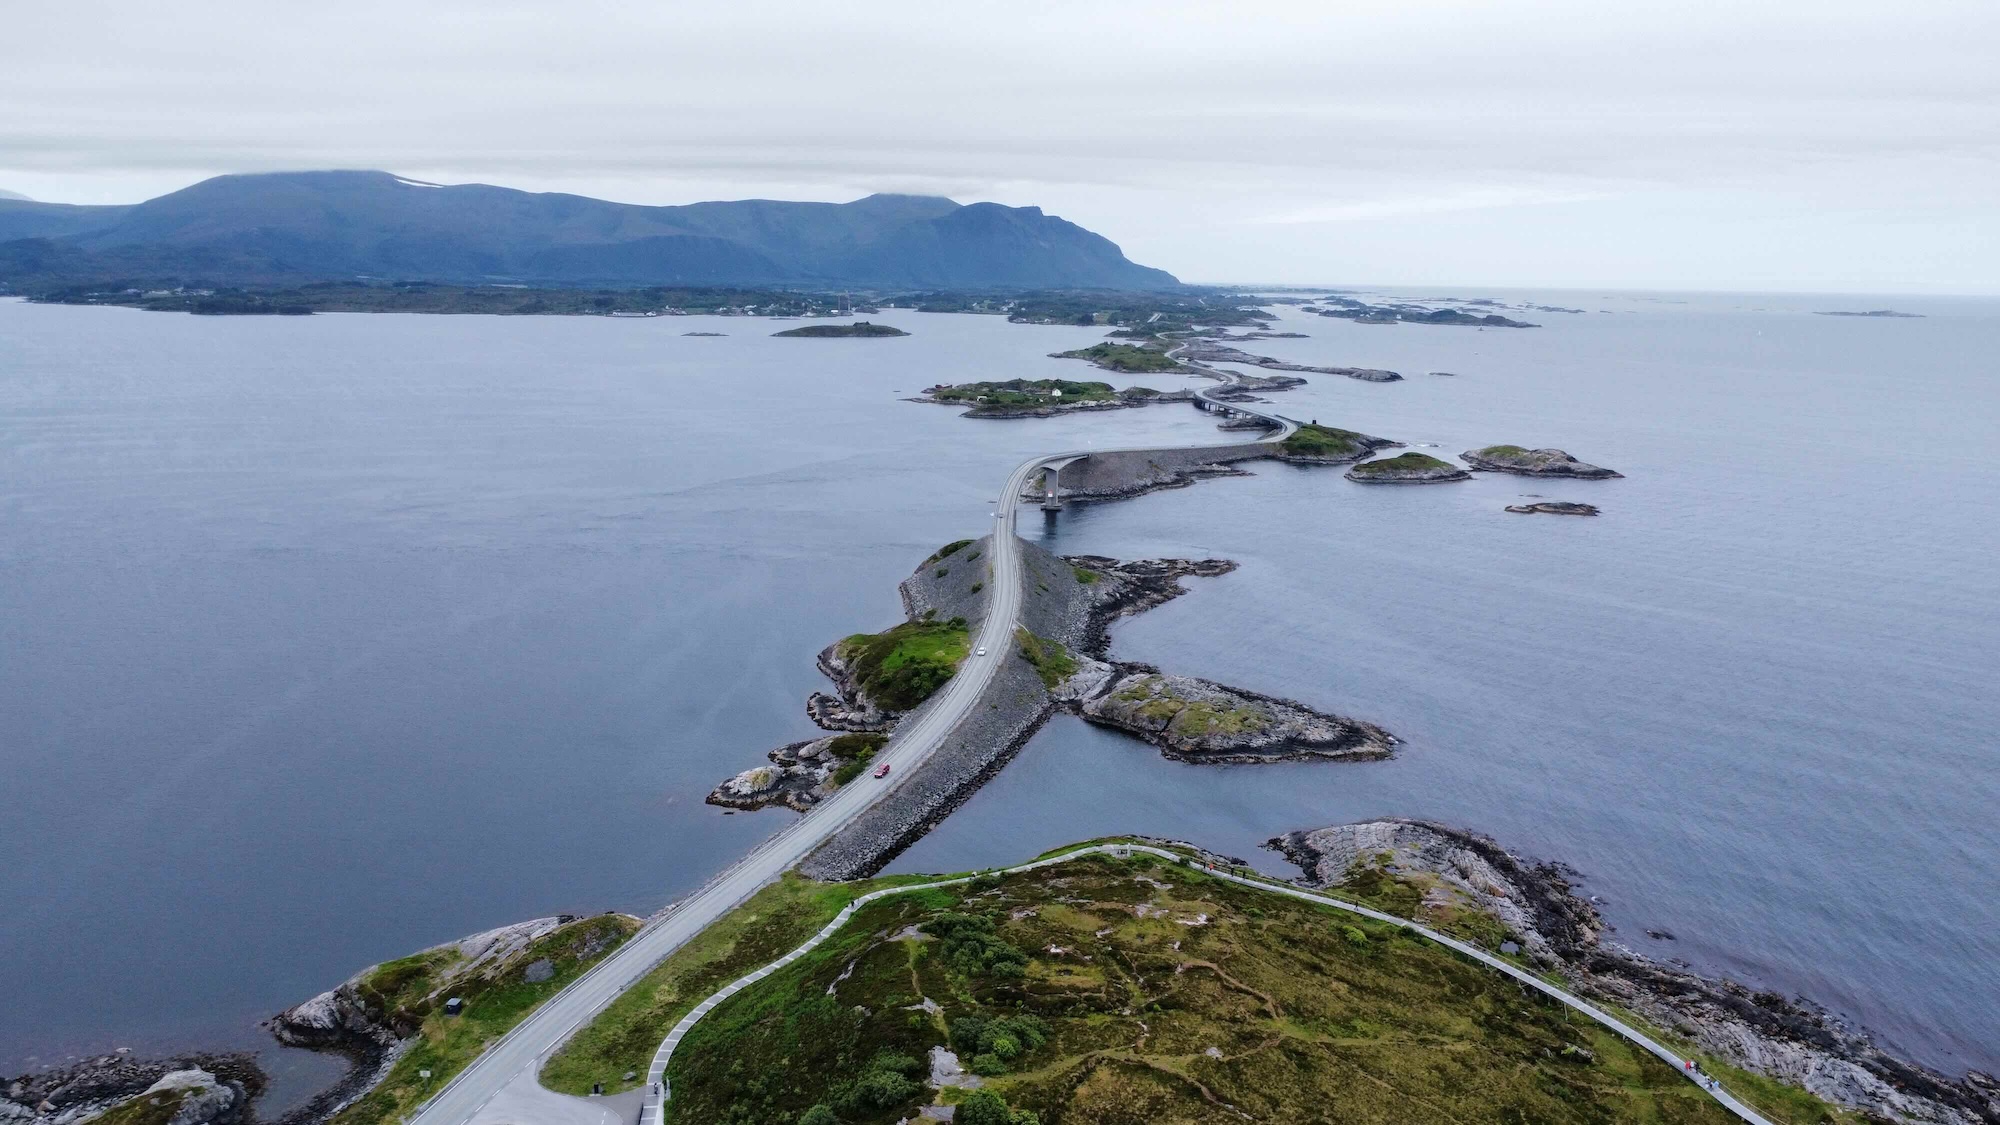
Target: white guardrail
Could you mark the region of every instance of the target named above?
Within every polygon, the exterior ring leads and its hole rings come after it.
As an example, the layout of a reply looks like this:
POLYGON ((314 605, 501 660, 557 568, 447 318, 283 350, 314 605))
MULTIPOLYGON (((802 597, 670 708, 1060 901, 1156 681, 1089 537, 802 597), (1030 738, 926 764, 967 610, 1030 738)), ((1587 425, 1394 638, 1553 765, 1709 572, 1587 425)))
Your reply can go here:
MULTIPOLYGON (((1143 853, 1178 863, 1195 863, 1191 856, 1147 845, 1113 843, 1094 845, 1020 865, 934 881, 881 889, 856 898, 811 938, 782 957, 720 988, 683 1016, 660 1045, 648 1070, 639 1125, 659 1125, 671 1090, 664 1073, 676 1047, 699 1020, 736 993, 786 967, 836 933, 862 906, 889 896, 966 883, 983 876, 1021 873, 1099 853, 1121 858, 1143 853)), ((1408 930, 1507 975, 1581 1013, 1662 1060, 1742 1120, 1757 1125, 1775 1125, 1726 1090, 1687 1069, 1687 1060, 1618 1018, 1519 967, 1467 943, 1405 918, 1286 885, 1210 867, 1206 871, 1213 877, 1256 889, 1326 906, 1408 930)))

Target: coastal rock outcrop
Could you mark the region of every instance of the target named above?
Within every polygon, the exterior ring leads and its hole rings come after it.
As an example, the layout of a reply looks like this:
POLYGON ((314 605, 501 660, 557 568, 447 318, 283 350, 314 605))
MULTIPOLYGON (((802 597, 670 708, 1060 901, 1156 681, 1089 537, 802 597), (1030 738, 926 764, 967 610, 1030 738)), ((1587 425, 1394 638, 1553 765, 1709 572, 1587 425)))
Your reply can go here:
POLYGON ((1343 476, 1352 481, 1375 484, 1419 484, 1470 480, 1469 473, 1434 457, 1412 451, 1393 457, 1356 464, 1343 476))
POLYGON ((526 986, 553 992, 556 986, 608 954, 640 927, 639 918, 608 912, 588 917, 565 915, 533 919, 487 930, 362 970, 343 983, 274 1016, 265 1026, 276 1040, 285 1045, 346 1055, 355 1065, 343 1080, 288 1115, 286 1121, 323 1121, 380 1083, 414 1043, 422 1041, 426 1018, 456 997, 469 1010, 479 1007, 491 993, 506 992, 509 1004, 521 1003, 518 990, 526 986))
POLYGON ((1309 759, 1375 760, 1392 756, 1395 738, 1372 724, 1320 713, 1304 705, 1185 676, 1167 675, 1142 665, 1127 664, 1092 696, 1078 703, 1079 714, 1090 721, 1132 733, 1160 748, 1167 757, 1185 762, 1248 763, 1309 759))
POLYGON ((1296 464, 1315 464, 1322 465, 1349 464, 1366 459, 1380 449, 1401 447, 1403 443, 1337 427, 1323 425, 1316 418, 1300 427, 1283 441, 1268 447, 1274 459, 1296 464))
POLYGON ((134 1059, 125 1054, 113 1054, 17 1077, 0 1086, 0 1122, 9 1125, 69 1125, 109 1114, 116 1121, 146 1122, 150 1125, 235 1125, 251 1121, 250 1103, 265 1086, 265 1077, 250 1054, 196 1054, 157 1060, 134 1059))
POLYGON ((1476 469, 1522 475, 1598 479, 1621 478, 1622 474, 1609 469, 1581 462, 1562 450, 1553 448, 1531 449, 1510 445, 1496 445, 1461 453, 1460 458, 1476 469))
POLYGON ((1811 1003, 1651 960, 1611 941, 1594 905, 1574 891, 1575 870, 1558 863, 1531 863, 1514 856, 1487 837, 1423 820, 1385 819, 1288 833, 1266 842, 1302 868, 1304 886, 1341 888, 1362 899, 1495 949, 1501 940, 1513 941, 1536 967, 1562 972, 1574 992, 1633 1011, 1647 1022, 1675 1033, 1730 1064, 1801 1087, 1821 1098, 1875 1117, 1931 1125, 1992 1125, 2000 1120, 2000 1086, 1977 1072, 1957 1081, 1886 1054, 1867 1037, 1811 1003))

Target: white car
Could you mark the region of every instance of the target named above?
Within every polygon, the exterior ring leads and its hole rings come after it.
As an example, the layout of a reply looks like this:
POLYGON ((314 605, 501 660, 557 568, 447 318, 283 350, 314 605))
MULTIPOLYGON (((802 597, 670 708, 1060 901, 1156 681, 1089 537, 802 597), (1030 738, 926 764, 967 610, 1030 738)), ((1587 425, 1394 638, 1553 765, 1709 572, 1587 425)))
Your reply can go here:
POLYGON ((982 657, 987 655, 987 649, 984 647, 979 647, 976 651, 976 656, 982 657))

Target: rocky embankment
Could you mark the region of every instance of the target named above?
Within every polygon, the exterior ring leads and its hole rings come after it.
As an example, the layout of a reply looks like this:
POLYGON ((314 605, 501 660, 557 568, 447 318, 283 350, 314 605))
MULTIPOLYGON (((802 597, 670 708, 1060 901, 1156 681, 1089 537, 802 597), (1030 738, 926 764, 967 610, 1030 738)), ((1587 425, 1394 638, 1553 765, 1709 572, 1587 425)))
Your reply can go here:
POLYGON ((251 1054, 195 1054, 155 1060, 134 1059, 125 1054, 112 1054, 7 1080, 0 1092, 0 1122, 9 1125, 69 1125, 90 1119, 116 1125, 236 1125, 254 1120, 249 1106, 266 1081, 251 1054))
POLYGON ((1602 479, 1621 478, 1622 474, 1613 470, 1581 462, 1562 450, 1550 448, 1532 449, 1509 445, 1497 445, 1461 453, 1460 458, 1475 469, 1532 476, 1602 479))
POLYGON ((1179 358, 1194 364, 1224 364, 1253 366, 1270 370, 1338 375, 1369 382, 1383 382, 1400 381, 1403 377, 1395 371, 1358 367, 1302 365, 1253 354, 1214 340, 1197 340, 1186 345, 1179 358))
POLYGON ((2000 1083, 1975 1071, 1958 1081, 1895 1058, 1815 1005, 1652 960, 1605 938, 1607 928, 1591 903, 1573 891, 1574 870, 1557 863, 1530 864, 1481 835, 1422 821, 1387 819, 1289 833, 1266 843, 1303 868, 1305 886, 1343 888, 1379 905, 1394 894, 1416 905, 1415 918, 1451 930, 1453 918, 1469 910, 1494 920, 1537 968, 1562 972, 1574 992, 1624 1008, 1733 1066, 1801 1087, 1822 1099, 1877 1118, 1931 1125, 1992 1125, 2000 1120, 2000 1083))
POLYGON ((1464 470, 1422 453, 1408 452, 1398 456, 1355 464, 1345 475, 1346 479, 1360 483, 1381 484, 1421 484, 1470 480, 1470 474, 1464 470))
POLYGON ((1506 506, 1504 510, 1511 513, 1530 514, 1550 514, 1584 516, 1597 516, 1601 511, 1595 506, 1587 503, 1560 501, 1539 501, 1525 504, 1506 506))

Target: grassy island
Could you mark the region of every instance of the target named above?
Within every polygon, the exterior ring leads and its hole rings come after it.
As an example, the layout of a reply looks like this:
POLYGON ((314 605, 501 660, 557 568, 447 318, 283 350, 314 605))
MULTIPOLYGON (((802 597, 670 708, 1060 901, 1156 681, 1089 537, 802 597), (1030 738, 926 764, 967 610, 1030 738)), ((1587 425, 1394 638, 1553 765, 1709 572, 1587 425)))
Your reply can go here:
MULTIPOLYGON (((670 1065, 669 1122, 824 1122, 888 1125, 935 1101, 958 1104, 962 1120, 1130 1125, 1209 1120, 1455 1122, 1732 1122, 1730 1114, 1666 1064, 1502 976, 1399 928, 1236 885, 1151 857, 1094 857, 1035 871, 893 896, 871 904, 807 955, 717 1007, 681 1041, 670 1065), (932 1048, 947 1047, 984 1086, 928 1086, 932 1048)), ((790 931, 806 933, 825 915, 808 909, 790 931)), ((700 992, 677 992, 690 1007, 700 992)), ((1503 935, 1477 932, 1481 945, 1503 935)))
POLYGON ((873 702, 888 710, 904 711, 919 705, 950 679, 969 652, 970 634, 965 618, 955 617, 946 622, 924 621, 906 622, 879 634, 855 634, 840 642, 840 654, 850 664, 861 687, 873 702))
POLYGON ((1397 456, 1364 462, 1352 467, 1346 475, 1350 479, 1362 481, 1378 480, 1383 481, 1422 482, 1460 480, 1469 479, 1470 474, 1456 466, 1426 454, 1412 451, 1397 456))
POLYGON ((1363 456, 1378 444, 1375 439, 1357 432, 1312 423, 1302 426, 1278 445, 1285 453, 1308 457, 1346 458, 1363 456))
POLYGON ((773 337, 788 338, 862 338, 907 336, 909 333, 891 326, 876 324, 866 321, 860 321, 850 324, 834 324, 810 325, 773 333, 773 337))
POLYGON ((1182 365, 1158 349, 1127 344, 1107 342, 1055 354, 1056 358, 1069 358, 1086 360, 1102 368, 1122 372, 1153 372, 1182 370, 1182 365))
POLYGON ((1104 402, 1120 397, 1110 384, 1096 381, 1076 381, 1057 379, 1013 380, 935 386, 928 393, 932 399, 942 402, 1004 406, 1045 406, 1084 402, 1104 402))

